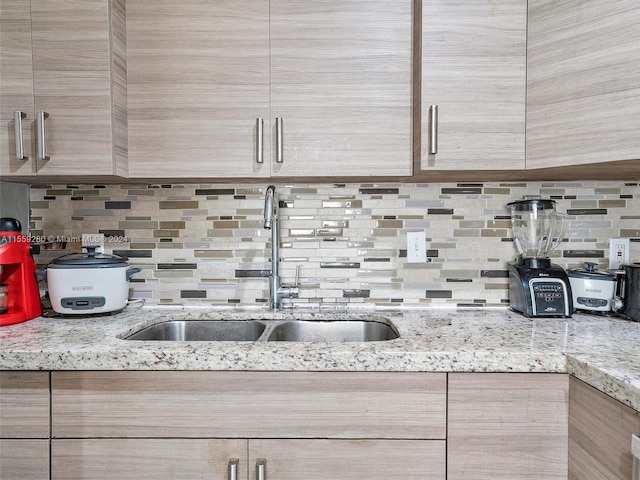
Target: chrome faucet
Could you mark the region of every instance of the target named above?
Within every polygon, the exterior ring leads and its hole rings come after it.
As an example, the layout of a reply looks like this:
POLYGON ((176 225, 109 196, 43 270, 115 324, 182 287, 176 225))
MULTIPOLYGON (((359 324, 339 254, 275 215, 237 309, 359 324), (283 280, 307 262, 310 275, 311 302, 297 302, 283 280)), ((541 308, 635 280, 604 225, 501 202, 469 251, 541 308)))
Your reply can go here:
POLYGON ((296 280, 294 285, 282 285, 279 273, 279 235, 278 200, 275 186, 271 185, 267 187, 265 194, 264 219, 264 228, 271 231, 271 274, 269 278, 269 308, 273 311, 279 310, 281 306, 281 299, 285 297, 290 298, 297 298, 299 289, 299 266, 296 270, 296 280))

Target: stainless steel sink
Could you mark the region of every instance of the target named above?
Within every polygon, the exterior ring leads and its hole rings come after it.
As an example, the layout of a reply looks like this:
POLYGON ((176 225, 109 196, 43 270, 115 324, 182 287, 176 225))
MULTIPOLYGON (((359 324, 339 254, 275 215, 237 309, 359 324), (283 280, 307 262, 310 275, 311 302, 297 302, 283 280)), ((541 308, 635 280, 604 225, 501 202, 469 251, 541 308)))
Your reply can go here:
POLYGON ((296 320, 281 323, 275 326, 267 336, 267 341, 314 342, 366 342, 391 340, 399 337, 397 331, 389 325, 381 322, 371 321, 312 321, 296 320))
POLYGON ((278 320, 257 319, 259 320, 173 320, 155 324, 122 338, 126 340, 151 341, 223 341, 298 342, 367 342, 392 340, 400 336, 394 326, 380 321, 366 320, 278 320))
POLYGON ((150 326, 127 337, 126 340, 165 341, 254 341, 258 340, 266 328, 265 324, 259 321, 249 320, 233 321, 229 320, 221 321, 193 320, 179 320, 160 323, 150 326))

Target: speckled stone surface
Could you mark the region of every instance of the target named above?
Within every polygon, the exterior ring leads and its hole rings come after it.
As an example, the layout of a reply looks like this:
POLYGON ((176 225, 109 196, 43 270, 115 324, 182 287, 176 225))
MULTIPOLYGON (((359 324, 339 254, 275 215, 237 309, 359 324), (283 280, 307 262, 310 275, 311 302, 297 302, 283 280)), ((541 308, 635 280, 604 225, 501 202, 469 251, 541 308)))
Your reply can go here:
POLYGON ((530 319, 505 309, 368 311, 322 312, 305 310, 273 313, 262 310, 218 310, 195 308, 129 308, 119 314, 93 317, 39 318, 23 323, 0 328, 0 370, 246 370, 315 371, 429 371, 452 372, 567 372, 628 405, 640 411, 640 323, 613 317, 578 314, 569 319, 538 318, 530 319), (159 342, 123 340, 125 336, 153 324, 176 319, 203 320, 226 320, 253 319, 268 320, 267 334, 272 325, 291 318, 347 321, 366 318, 393 323, 401 338, 382 342, 311 343, 305 342, 267 342, 263 340, 248 342, 159 342))

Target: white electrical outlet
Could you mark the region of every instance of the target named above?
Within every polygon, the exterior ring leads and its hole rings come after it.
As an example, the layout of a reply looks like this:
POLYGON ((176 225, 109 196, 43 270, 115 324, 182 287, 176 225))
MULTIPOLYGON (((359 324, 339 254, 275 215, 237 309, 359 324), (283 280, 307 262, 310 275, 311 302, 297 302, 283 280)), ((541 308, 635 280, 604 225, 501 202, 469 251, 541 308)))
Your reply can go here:
POLYGON ((104 253, 104 234, 87 234, 83 233, 82 238, 82 243, 83 251, 86 252, 86 247, 96 247, 96 253, 104 253))
POLYGON ((407 255, 408 263, 424 263, 427 261, 426 252, 426 240, 424 232, 419 231, 417 232, 407 232, 407 255))
POLYGON ((609 246, 609 269, 617 269, 623 264, 628 264, 630 260, 629 252, 630 244, 630 240, 627 238, 611 238, 609 246))

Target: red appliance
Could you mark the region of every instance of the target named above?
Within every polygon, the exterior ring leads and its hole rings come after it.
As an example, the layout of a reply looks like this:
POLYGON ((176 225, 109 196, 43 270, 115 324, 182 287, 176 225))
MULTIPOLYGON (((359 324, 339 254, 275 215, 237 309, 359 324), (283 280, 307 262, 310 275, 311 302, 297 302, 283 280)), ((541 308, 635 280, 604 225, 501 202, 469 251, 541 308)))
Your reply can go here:
POLYGON ((36 275, 36 268, 33 254, 38 254, 40 250, 39 246, 31 244, 29 237, 22 235, 20 222, 16 219, 10 218, 0 218, 0 290, 3 298, 0 304, 0 326, 13 324, 29 320, 41 315, 42 311, 36 275))

